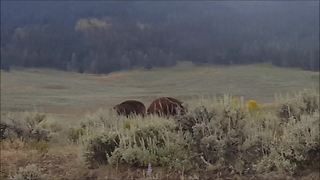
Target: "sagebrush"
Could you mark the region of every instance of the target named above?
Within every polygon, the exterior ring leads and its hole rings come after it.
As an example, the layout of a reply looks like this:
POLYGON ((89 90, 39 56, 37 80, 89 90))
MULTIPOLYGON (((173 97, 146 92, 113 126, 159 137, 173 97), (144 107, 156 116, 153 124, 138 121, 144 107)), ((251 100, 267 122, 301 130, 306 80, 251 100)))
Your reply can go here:
POLYGON ((100 155, 98 159, 103 159, 103 163, 113 165, 124 164, 141 167, 146 167, 150 164, 154 166, 167 166, 180 169, 196 168, 200 169, 221 170, 243 174, 250 173, 262 173, 276 170, 293 174, 304 168, 317 168, 316 163, 319 158, 320 147, 319 140, 319 93, 312 91, 304 91, 277 104, 273 111, 265 111, 256 101, 250 100, 249 105, 243 99, 230 96, 226 96, 211 102, 211 106, 202 105, 189 110, 187 114, 169 119, 156 116, 126 118, 116 118, 114 123, 110 118, 114 115, 100 113, 98 118, 92 118, 86 123, 91 124, 91 129, 84 139, 84 143, 87 148, 86 157, 88 161, 101 163, 101 160, 97 160, 93 157, 100 155), (94 128, 93 124, 104 124, 94 128), (284 107, 291 107, 285 111, 284 107))

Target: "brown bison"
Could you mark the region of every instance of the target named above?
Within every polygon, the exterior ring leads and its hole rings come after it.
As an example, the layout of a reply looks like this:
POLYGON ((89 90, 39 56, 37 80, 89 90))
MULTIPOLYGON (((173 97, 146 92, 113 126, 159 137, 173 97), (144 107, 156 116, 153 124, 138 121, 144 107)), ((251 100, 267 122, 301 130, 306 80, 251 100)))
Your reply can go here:
POLYGON ((185 114, 186 110, 182 105, 182 102, 174 98, 170 97, 162 97, 157 99, 152 102, 147 110, 147 113, 150 114, 156 114, 160 116, 174 116, 180 114, 185 114))
POLYGON ((119 115, 124 115, 128 117, 131 115, 139 115, 144 116, 146 112, 146 109, 143 103, 135 100, 127 100, 113 107, 113 108, 118 114, 119 115))

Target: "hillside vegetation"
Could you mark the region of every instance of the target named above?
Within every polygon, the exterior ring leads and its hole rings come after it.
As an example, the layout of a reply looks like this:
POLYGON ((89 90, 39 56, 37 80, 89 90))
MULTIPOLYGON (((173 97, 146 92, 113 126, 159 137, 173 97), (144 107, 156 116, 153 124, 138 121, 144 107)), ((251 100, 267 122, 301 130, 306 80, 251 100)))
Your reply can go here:
POLYGON ((283 68, 277 68, 267 64, 234 66, 195 66, 189 63, 183 63, 171 68, 157 68, 150 70, 137 69, 128 71, 121 71, 105 75, 82 74, 46 69, 14 69, 10 72, 1 72, 1 125, 0 129, 1 147, 1 170, 0 178, 25 179, 32 177, 39 179, 102 179, 106 177, 110 179, 186 179, 235 178, 246 179, 250 178, 267 179, 271 177, 275 179, 292 178, 316 179, 319 175, 317 171, 319 159, 319 74, 314 72, 283 68), (186 115, 174 117, 168 119, 154 116, 124 118, 110 110, 112 106, 126 99, 139 99, 148 106, 152 99, 160 96, 172 96, 182 100, 189 111, 186 115))
POLYGON ((319 92, 311 90, 305 90, 292 96, 279 98, 274 104, 274 108, 270 109, 252 100, 245 102, 243 98, 227 95, 220 98, 194 101, 189 107, 189 112, 185 115, 176 116, 168 119, 149 115, 144 118, 135 116, 128 118, 118 116, 112 111, 102 110, 83 116, 80 124, 68 127, 68 121, 60 122, 45 114, 35 112, 7 114, 3 119, 1 126, 1 177, 19 180, 31 178, 40 179, 104 179, 210 179, 215 178, 267 179, 271 177, 275 179, 292 178, 316 179, 319 175, 320 146, 319 141, 319 92))
POLYGON ((306 89, 311 89, 318 88, 319 73, 287 68, 278 68, 267 64, 255 65, 227 66, 196 66, 189 63, 181 63, 176 66, 169 68, 157 68, 150 70, 139 69, 116 72, 106 75, 80 74, 76 73, 45 69, 13 69, 10 73, 1 71, 1 107, 2 113, 6 112, 33 111, 44 112, 59 116, 59 118, 76 119, 88 112, 93 112, 100 108, 105 108, 107 109, 120 102, 127 99, 135 99, 140 100, 148 106, 155 97, 164 96, 172 96, 187 102, 196 99, 207 97, 220 96, 227 93, 255 100, 266 103, 273 101, 276 94, 280 94, 284 95, 306 89))

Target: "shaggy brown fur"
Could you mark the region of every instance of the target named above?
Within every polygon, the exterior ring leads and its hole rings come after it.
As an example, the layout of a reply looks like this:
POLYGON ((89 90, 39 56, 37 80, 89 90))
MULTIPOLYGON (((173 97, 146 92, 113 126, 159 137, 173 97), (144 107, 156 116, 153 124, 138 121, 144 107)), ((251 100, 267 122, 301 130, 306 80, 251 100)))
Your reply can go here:
POLYGON ((144 116, 146 112, 146 109, 143 103, 135 100, 127 100, 113 107, 113 108, 118 114, 119 115, 124 115, 128 117, 128 116, 133 115, 139 115, 144 116))
POLYGON ((150 105, 147 111, 148 114, 156 114, 160 116, 162 115, 167 116, 174 116, 180 114, 185 114, 186 110, 182 105, 182 102, 174 98, 170 97, 162 97, 153 101, 150 105))

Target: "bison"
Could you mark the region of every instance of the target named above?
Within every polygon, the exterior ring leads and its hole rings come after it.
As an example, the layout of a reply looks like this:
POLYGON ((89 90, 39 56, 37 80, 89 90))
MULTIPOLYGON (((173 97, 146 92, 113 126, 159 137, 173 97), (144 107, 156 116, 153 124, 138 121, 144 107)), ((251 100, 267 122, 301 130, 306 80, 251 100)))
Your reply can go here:
POLYGON ((146 112, 146 109, 143 103, 135 100, 127 100, 113 107, 113 108, 118 114, 119 115, 123 115, 129 117, 131 115, 139 115, 144 116, 146 112))
POLYGON ((147 114, 156 114, 160 116, 174 116, 180 114, 185 114, 186 110, 182 105, 182 102, 174 98, 170 97, 162 97, 157 99, 152 102, 147 110, 147 114))

